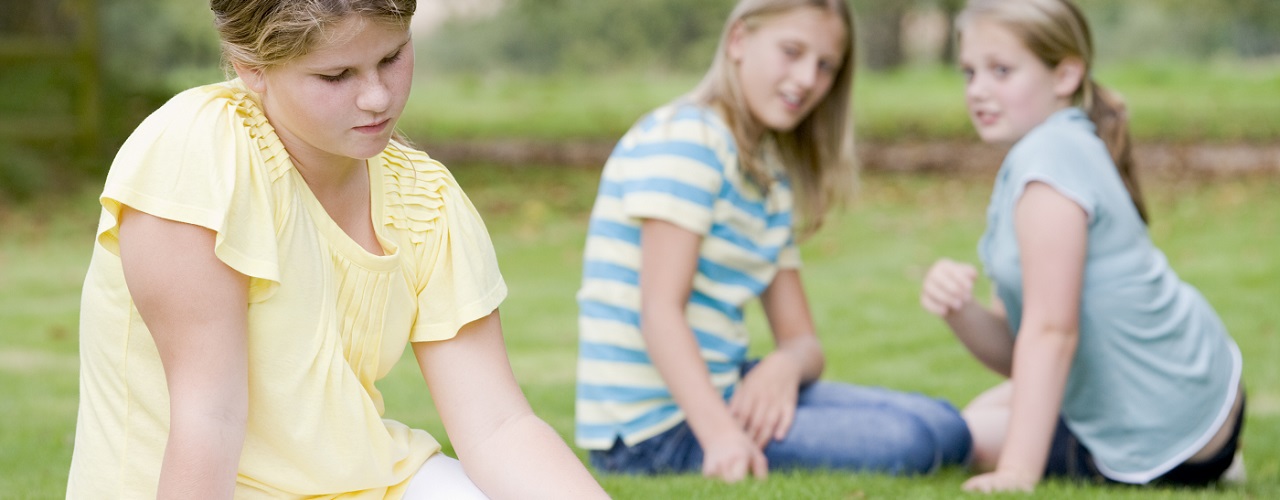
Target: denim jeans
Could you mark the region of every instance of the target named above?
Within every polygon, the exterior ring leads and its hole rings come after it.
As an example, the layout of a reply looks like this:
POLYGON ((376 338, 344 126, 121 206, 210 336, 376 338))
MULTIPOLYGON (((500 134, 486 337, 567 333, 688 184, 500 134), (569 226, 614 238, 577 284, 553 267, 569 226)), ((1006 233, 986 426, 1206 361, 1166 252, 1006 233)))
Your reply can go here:
MULTIPOLYGON (((771 471, 794 469, 835 469, 893 474, 922 474, 936 470, 940 465, 959 464, 966 462, 971 446, 971 438, 965 423, 954 407, 945 401, 891 390, 828 382, 816 382, 800 388, 794 422, 784 439, 771 441, 763 450, 771 471)), ((649 475, 700 471, 704 452, 685 421, 675 427, 629 448, 619 439, 610 450, 591 450, 590 460, 593 467, 602 472, 649 475)))

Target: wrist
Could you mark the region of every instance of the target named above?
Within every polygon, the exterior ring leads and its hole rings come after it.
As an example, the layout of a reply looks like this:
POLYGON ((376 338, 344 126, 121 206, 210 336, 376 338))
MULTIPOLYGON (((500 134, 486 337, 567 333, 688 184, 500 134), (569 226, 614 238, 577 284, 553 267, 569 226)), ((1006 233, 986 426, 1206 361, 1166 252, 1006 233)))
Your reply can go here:
POLYGON ((1035 484, 1039 482, 1043 475, 1043 470, 1035 470, 1024 465, 1026 464, 1012 464, 1002 460, 997 466, 996 473, 1008 477, 1016 478, 1022 482, 1029 484, 1035 484))

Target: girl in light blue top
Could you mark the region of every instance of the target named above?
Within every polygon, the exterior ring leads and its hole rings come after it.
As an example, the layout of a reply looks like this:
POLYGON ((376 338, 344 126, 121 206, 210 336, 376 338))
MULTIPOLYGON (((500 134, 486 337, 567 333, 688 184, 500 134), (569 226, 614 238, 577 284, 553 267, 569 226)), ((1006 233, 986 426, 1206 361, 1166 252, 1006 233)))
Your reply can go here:
POLYGON ((1196 289, 1181 281, 1148 236, 1142 200, 1131 175, 1127 125, 1123 103, 1091 79, 1092 44, 1084 17, 1068 0, 972 0, 957 20, 960 44, 959 60, 966 78, 966 101, 973 124, 985 142, 1012 145, 996 180, 978 253, 997 293, 989 308, 972 301, 975 267, 943 259, 933 265, 924 279, 921 301, 926 310, 943 318, 977 359, 1011 380, 982 394, 963 411, 974 440, 973 466, 983 473, 965 482, 965 489, 980 491, 1031 490, 1045 474, 1138 484, 1207 484, 1217 481, 1240 460, 1237 452, 1244 405, 1240 351, 1209 304, 1196 289))

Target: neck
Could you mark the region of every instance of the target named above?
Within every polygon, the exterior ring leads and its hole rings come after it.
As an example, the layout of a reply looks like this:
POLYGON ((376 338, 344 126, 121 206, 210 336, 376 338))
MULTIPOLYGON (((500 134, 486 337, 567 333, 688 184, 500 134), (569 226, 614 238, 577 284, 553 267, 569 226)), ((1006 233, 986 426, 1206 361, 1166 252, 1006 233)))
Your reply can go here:
POLYGON ((341 158, 342 162, 317 162, 302 160, 291 154, 294 165, 301 175, 310 190, 320 199, 327 199, 328 195, 341 192, 355 184, 363 184, 367 174, 367 161, 350 158, 341 158))

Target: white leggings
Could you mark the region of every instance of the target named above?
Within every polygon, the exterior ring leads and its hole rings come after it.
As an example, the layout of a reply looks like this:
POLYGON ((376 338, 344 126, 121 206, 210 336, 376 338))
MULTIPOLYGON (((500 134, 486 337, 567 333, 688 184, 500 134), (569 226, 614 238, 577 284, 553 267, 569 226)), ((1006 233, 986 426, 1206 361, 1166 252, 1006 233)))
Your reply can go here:
POLYGON ((445 499, 472 500, 487 500, 488 498, 468 477, 458 460, 437 452, 428 459, 410 481, 403 496, 404 500, 445 499))

